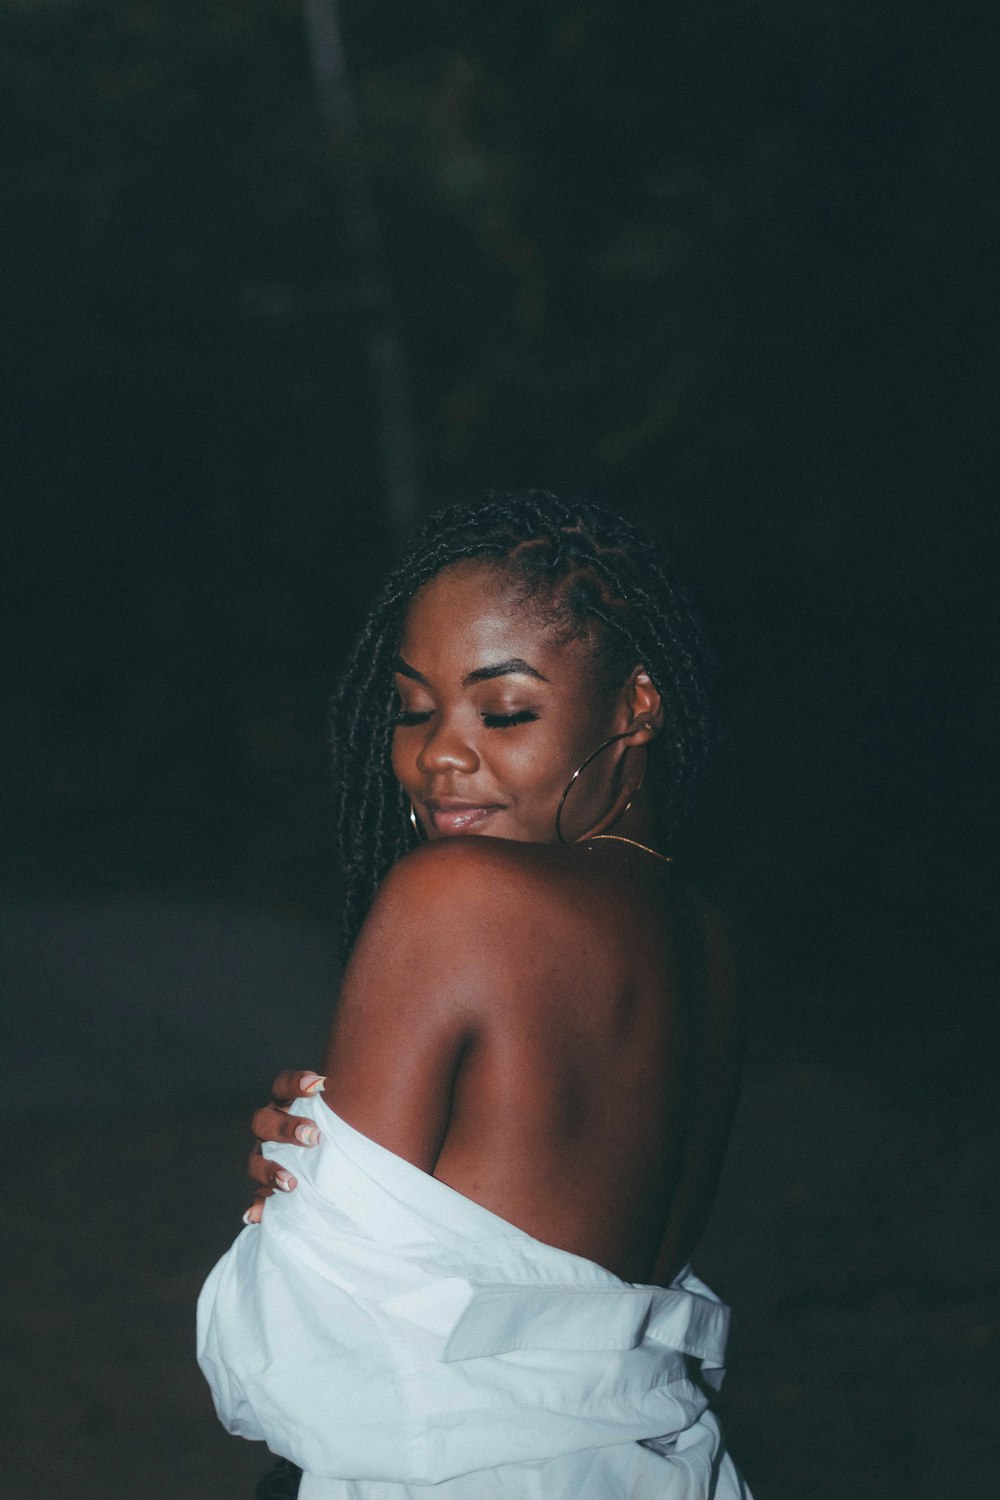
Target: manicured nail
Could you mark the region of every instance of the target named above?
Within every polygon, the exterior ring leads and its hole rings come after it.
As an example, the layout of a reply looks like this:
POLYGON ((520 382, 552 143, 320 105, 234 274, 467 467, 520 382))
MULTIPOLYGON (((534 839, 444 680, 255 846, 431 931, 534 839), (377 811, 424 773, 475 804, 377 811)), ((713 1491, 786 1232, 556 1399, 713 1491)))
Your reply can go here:
POLYGON ((305 1073, 300 1080, 300 1086, 304 1094, 310 1095, 314 1095, 322 1090, 326 1084, 326 1077, 313 1073, 305 1073))
POLYGON ((293 1190, 297 1185, 297 1181, 290 1173, 283 1169, 276 1174, 276 1184, 282 1191, 289 1192, 293 1190))
POLYGON ((245 1225, 255 1225, 258 1221, 253 1215, 253 1208, 248 1208, 243 1215, 242 1219, 245 1225))
POLYGON ((295 1131, 295 1138, 300 1144, 311 1147, 317 1145, 321 1138, 321 1131, 313 1124, 300 1124, 295 1131))

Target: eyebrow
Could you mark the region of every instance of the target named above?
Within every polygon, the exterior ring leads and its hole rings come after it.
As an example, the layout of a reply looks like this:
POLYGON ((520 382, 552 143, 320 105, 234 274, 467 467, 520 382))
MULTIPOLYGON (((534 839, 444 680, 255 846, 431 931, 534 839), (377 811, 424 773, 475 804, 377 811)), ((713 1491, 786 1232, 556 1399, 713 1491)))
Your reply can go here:
MULTIPOLYGON (((463 687, 468 687, 477 683, 509 675, 525 675, 542 682, 550 681, 522 658, 514 657, 501 662, 473 670, 463 680, 463 687)), ((400 656, 396 663, 396 672, 429 687, 427 679, 400 656)))
POLYGON ((525 675, 542 682, 549 682, 545 677, 522 658, 516 657, 495 664, 477 669, 469 673, 463 681, 463 686, 470 686, 476 683, 510 675, 525 675))

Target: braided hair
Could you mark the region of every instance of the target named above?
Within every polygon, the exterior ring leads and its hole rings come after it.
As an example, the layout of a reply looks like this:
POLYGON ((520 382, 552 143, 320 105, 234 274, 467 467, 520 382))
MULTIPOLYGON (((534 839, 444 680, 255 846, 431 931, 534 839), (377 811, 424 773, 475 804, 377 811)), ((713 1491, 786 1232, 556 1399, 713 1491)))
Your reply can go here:
POLYGON ((663 697, 667 717, 654 758, 660 819, 669 835, 688 807, 706 766, 710 739, 706 678, 707 656, 696 616, 658 548, 621 517, 595 503, 560 499, 542 490, 493 495, 480 506, 453 505, 429 519, 418 532, 402 564, 390 575, 368 616, 334 698, 332 720, 335 760, 336 824, 344 902, 342 933, 347 956, 383 877, 399 857, 419 841, 409 821, 409 804, 391 769, 391 745, 397 710, 394 673, 407 605, 419 588, 448 565, 475 558, 498 565, 527 600, 533 601, 566 637, 591 642, 598 692, 618 692, 634 665, 641 663, 663 697))

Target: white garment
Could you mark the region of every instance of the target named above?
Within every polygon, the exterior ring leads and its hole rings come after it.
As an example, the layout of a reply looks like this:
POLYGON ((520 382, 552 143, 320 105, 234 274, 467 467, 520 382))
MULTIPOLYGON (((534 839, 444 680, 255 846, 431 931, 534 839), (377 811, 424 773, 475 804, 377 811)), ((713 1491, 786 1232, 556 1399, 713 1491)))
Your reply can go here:
POLYGON ((227 1431, 266 1443, 304 1469, 299 1500, 621 1500, 744 1500, 749 1496, 725 1451, 703 1387, 720 1381, 729 1310, 687 1270, 668 1288, 628 1284, 588 1260, 542 1243, 360 1134, 318 1100, 296 1101, 296 1113, 318 1123, 323 1140, 317 1148, 268 1147, 268 1154, 296 1173, 297 1189, 270 1197, 261 1227, 247 1226, 207 1279, 198 1307, 198 1356, 227 1431))

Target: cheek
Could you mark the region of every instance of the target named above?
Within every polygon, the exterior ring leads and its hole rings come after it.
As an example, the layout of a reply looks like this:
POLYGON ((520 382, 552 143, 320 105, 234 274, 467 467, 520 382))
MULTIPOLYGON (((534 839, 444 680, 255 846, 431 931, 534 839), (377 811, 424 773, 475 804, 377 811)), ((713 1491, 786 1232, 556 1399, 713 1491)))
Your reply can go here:
POLYGON ((413 783, 415 775, 415 763, 416 753, 407 746, 406 736, 401 734, 397 731, 393 736, 391 751, 391 767, 396 779, 405 787, 413 783))
MULTIPOLYGON (((510 740, 490 747, 491 760, 496 774, 503 779, 521 804, 531 803, 548 808, 558 799, 578 762, 573 760, 574 748, 568 744, 565 736, 558 734, 532 735, 526 734, 517 742, 510 740)), ((494 738, 499 740, 501 732, 496 732, 494 738)))
POLYGON ((600 811, 610 795, 609 783, 613 780, 617 762, 612 749, 591 761, 590 756, 614 733, 614 726, 588 720, 584 723, 574 724, 552 745, 549 766, 550 793, 558 803, 564 792, 569 791, 569 806, 585 808, 592 813, 600 811))

